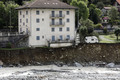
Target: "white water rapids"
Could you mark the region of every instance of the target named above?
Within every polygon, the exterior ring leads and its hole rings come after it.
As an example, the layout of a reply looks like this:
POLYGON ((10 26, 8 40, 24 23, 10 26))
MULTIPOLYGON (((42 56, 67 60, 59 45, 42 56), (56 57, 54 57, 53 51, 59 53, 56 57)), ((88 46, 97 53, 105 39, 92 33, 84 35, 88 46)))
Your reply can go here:
POLYGON ((58 67, 54 65, 47 65, 45 66, 29 66, 18 68, 20 67, 4 67, 0 68, 0 80, 120 80, 120 68, 110 68, 94 67, 67 67, 69 66, 58 67))

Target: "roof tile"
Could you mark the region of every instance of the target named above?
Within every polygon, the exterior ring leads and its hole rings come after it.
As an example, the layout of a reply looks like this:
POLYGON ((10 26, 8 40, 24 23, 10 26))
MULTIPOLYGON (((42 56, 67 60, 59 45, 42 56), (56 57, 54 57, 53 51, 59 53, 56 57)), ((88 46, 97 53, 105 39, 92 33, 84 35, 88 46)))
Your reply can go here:
POLYGON ((17 8, 15 9, 30 9, 34 8, 47 9, 77 9, 77 7, 72 6, 62 2, 58 0, 36 0, 32 2, 24 5, 17 8))

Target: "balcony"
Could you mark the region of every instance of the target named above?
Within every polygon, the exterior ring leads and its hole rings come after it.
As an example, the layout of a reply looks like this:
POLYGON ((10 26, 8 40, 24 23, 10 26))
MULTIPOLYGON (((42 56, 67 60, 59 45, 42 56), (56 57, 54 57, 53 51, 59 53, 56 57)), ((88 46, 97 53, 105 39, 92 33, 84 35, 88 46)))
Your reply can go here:
POLYGON ((64 18, 66 16, 64 14, 60 14, 62 15, 58 14, 54 15, 50 14, 50 18, 64 18))
POLYGON ((61 22, 52 23, 51 21, 50 26, 64 26, 65 24, 65 22, 59 23, 61 22))

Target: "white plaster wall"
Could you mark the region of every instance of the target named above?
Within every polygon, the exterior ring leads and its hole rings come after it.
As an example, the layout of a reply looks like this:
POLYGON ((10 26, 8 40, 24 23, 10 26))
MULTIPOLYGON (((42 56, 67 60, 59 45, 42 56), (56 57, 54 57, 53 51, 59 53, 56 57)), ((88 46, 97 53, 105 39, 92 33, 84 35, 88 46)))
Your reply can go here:
POLYGON ((18 29, 19 33, 24 31, 26 34, 26 30, 27 28, 29 32, 30 30, 30 10, 29 9, 25 9, 25 10, 19 10, 18 15, 19 15, 18 18, 19 16, 18 20, 18 24, 19 28, 18 27, 19 31, 18 29), (28 11, 28 15, 26 15, 26 11, 28 11), (26 23, 26 19, 28 19, 28 23, 26 23), (21 18, 22 22, 20 24, 20 20, 21 18), (22 30, 23 31, 20 31, 20 27, 22 30), (21 11, 21 15, 20 16, 20 11, 21 11), (25 23, 25 25, 22 24, 25 23), (23 16, 24 14, 24 18, 23 16))
MULTIPOLYGON (((59 39, 59 36, 62 35, 64 40, 65 38, 66 40, 66 36, 69 35, 71 36, 69 37, 73 40, 75 36, 75 10, 73 9, 32 9, 30 10, 29 8, 28 12, 28 16, 25 15, 26 10, 20 10, 22 11, 22 15, 19 15, 19 18, 24 19, 21 21, 27 22, 25 21, 27 20, 23 18, 22 18, 24 13, 26 19, 27 18, 28 18, 29 22, 28 24, 27 24, 31 34, 29 38, 29 46, 34 46, 36 47, 43 46, 47 45, 47 40, 51 40, 52 39, 52 35, 54 35, 56 39, 59 39), (61 12, 66 16, 63 18, 63 22, 65 22, 65 25, 63 26, 50 26, 51 18, 50 19, 51 11, 55 11, 55 14, 59 14, 59 11, 63 11, 61 12), (39 18, 40 19, 40 23, 36 23, 36 18, 39 18), (40 14, 38 15, 36 15, 36 11, 39 10, 40 12, 40 14), (71 19, 70 20, 70 21, 68 24, 66 21, 67 18, 71 19), (63 30, 61 33, 59 30, 60 27, 64 28, 63 29, 63 30), (36 40, 36 36, 40 36, 40 40, 36 40), (52 32, 51 29, 53 27, 55 28, 55 32, 52 32), (66 15, 66 11, 70 11, 70 14, 68 15, 66 15), (70 31, 66 31, 67 26, 68 27, 70 28, 70 31), (36 28, 40 28, 40 31, 36 31, 36 28), (44 13, 41 12, 44 11, 44 13), (44 21, 41 20, 44 19, 44 21), (44 38, 41 37, 44 36, 44 38)), ((21 24, 20 22, 19 20, 19 28, 20 28, 20 24, 23 29, 24 31, 26 27, 27 26, 23 26, 23 22, 21 24)), ((59 18, 54 20, 56 21, 54 22, 59 22, 59 18)), ((18 30, 20 31, 20 29, 18 30)))

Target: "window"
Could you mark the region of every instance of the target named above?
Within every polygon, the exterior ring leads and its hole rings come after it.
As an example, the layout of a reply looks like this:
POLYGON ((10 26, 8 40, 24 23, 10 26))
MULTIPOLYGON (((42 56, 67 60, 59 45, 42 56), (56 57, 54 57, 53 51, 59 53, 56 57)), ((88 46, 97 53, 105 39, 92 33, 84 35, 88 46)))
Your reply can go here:
POLYGON ((51 31, 54 32, 55 30, 55 28, 51 28, 51 31))
POLYGON ((61 34, 60 36, 60 40, 63 40, 63 38, 61 34))
POLYGON ((68 16, 70 14, 68 10, 66 13, 68 16))
POLYGON ((55 41, 55 36, 52 36, 52 41, 55 41))
POLYGON ((23 18, 25 18, 25 15, 23 15, 23 18))
POLYGON ((36 23, 39 23, 41 21, 38 19, 36 19, 36 23))
POLYGON ((38 11, 36 11, 36 15, 39 15, 41 13, 38 11))
POLYGON ((20 10, 20 15, 22 15, 22 12, 20 10))
POLYGON ((44 13, 44 11, 41 12, 44 13))
POLYGON ((52 25, 55 25, 55 19, 52 19, 52 25))
POLYGON ((28 23, 28 19, 26 19, 26 23, 28 23))
POLYGON ((36 31, 40 31, 40 28, 36 28, 36 31))
POLYGON ((26 28, 26 33, 28 33, 28 28, 26 28))
POLYGON ((23 24, 24 25, 25 25, 24 21, 23 24))
POLYGON ((26 15, 28 15, 28 11, 26 11, 26 15))
POLYGON ((59 19, 59 24, 62 25, 62 19, 59 19))
POLYGON ((22 28, 20 28, 20 32, 22 32, 22 28))
POLYGON ((62 17, 62 11, 59 11, 59 17, 62 17))
POLYGON ((62 31, 62 28, 59 28, 59 31, 62 31))
POLYGON ((41 37, 44 39, 44 36, 41 37))
POLYGON ((36 40, 40 40, 40 36, 36 36, 36 40))
POLYGON ((70 22, 69 18, 68 20, 67 18, 67 22, 70 22))
POLYGON ((67 27, 66 31, 70 31, 70 29, 71 28, 67 27))
POLYGON ((55 17, 55 11, 52 11, 52 17, 55 17))
POLYGON ((22 23, 22 19, 20 19, 20 23, 22 23))
POLYGON ((70 35, 67 35, 67 40, 70 40, 70 35))
POLYGON ((42 21, 44 21, 44 18, 42 18, 42 21))
POLYGON ((94 41, 94 39, 90 39, 93 41, 94 41))
POLYGON ((62 17, 62 11, 59 11, 59 17, 62 17))

